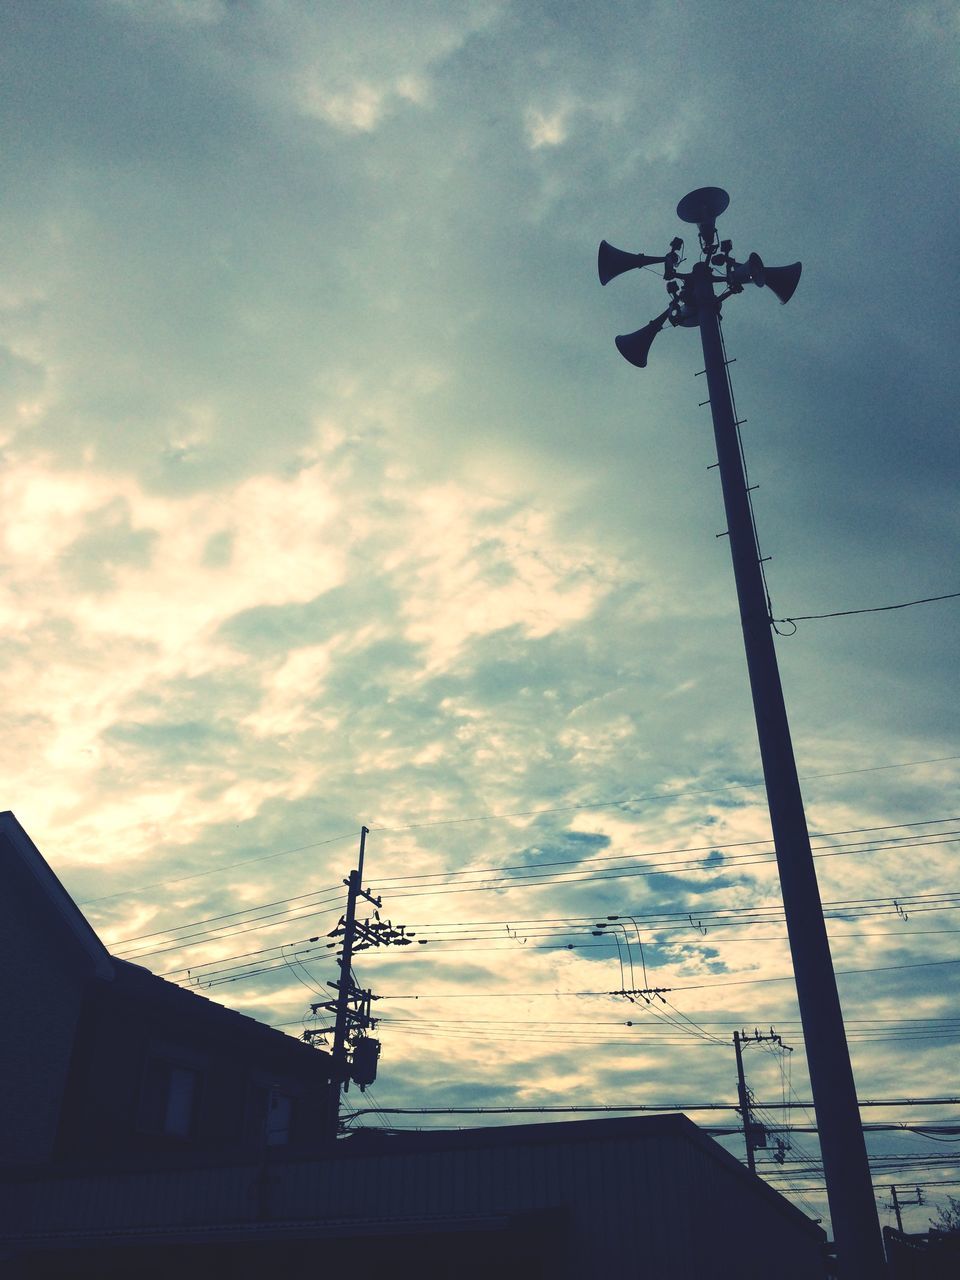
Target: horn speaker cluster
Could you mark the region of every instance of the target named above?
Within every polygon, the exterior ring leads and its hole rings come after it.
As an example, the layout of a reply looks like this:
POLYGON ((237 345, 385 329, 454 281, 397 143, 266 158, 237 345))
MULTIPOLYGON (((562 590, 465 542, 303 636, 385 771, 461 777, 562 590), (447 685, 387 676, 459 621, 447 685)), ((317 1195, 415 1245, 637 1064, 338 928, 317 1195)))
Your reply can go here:
POLYGON ((645 368, 651 345, 668 319, 673 326, 694 327, 701 323, 694 296, 698 290, 693 286, 700 272, 706 271, 712 293, 714 285, 726 285, 726 291, 714 298, 719 316, 719 305, 733 294, 739 294, 746 283, 767 288, 784 304, 791 299, 799 283, 802 268, 799 262, 784 267, 767 267, 757 253, 751 253, 745 263, 738 263, 730 256, 731 240, 718 241, 715 221, 729 206, 729 195, 721 187, 703 187, 689 193, 677 205, 677 215, 683 222, 697 224, 703 260, 692 272, 680 272, 679 267, 683 260, 683 240, 671 241, 671 253, 661 257, 626 252, 602 240, 598 252, 598 272, 601 286, 629 270, 664 263, 663 278, 672 300, 667 310, 639 330, 616 338, 616 345, 622 356, 637 368, 645 368), (709 268, 726 266, 726 276, 712 274, 709 268))

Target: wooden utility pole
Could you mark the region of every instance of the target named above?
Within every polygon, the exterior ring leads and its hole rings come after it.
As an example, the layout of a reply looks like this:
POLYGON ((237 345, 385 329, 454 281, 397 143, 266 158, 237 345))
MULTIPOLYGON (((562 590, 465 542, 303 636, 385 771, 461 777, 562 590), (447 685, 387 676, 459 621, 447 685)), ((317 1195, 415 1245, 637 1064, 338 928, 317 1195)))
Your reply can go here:
POLYGON ((754 1149, 754 1144, 752 1138, 752 1122, 749 1093, 745 1080, 741 1044, 740 1032, 734 1031, 733 1040, 735 1049, 738 1078, 738 1093, 739 1105, 743 1126, 746 1151, 747 1164, 751 1173, 756 1173, 754 1149))
POLYGON ((326 1132, 328 1140, 335 1140, 339 1132, 340 1103, 341 1095, 350 1078, 347 1048, 349 1033, 355 1029, 366 1030, 371 1024, 370 1007, 371 993, 355 987, 352 976, 352 967, 357 928, 356 911, 358 898, 363 897, 379 908, 381 901, 362 888, 365 846, 368 827, 361 826, 358 863, 345 882, 348 890, 346 910, 342 923, 342 944, 337 960, 340 970, 339 980, 332 984, 338 992, 336 1000, 322 1006, 315 1006, 315 1011, 322 1007, 335 1013, 331 1061, 332 1075, 330 1087, 326 1132))

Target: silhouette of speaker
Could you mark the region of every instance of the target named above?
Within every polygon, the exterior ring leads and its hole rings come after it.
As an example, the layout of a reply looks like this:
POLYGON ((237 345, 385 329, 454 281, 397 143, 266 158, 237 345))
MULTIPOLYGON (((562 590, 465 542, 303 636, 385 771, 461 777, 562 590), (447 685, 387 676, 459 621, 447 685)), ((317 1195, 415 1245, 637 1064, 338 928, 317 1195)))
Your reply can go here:
POLYGON ((598 272, 601 285, 605 285, 612 279, 628 270, 666 262, 666 257, 653 257, 642 254, 635 254, 620 250, 604 240, 600 244, 598 252, 598 272))
POLYGON ((798 262, 787 266, 776 268, 764 266, 762 283, 774 293, 782 304, 786 304, 792 297, 798 285, 802 270, 802 264, 798 262))
POLYGON ((661 315, 639 330, 633 333, 616 337, 615 342, 617 349, 626 360, 638 368, 646 368, 647 358, 652 343, 668 318, 669 311, 664 311, 661 315))
POLYGON ((677 216, 685 222, 697 224, 700 234, 707 240, 711 239, 715 226, 715 221, 728 207, 730 198, 727 192, 721 188, 713 187, 704 187, 691 192, 680 201, 677 207, 677 216))
POLYGON ((760 287, 767 287, 777 296, 782 304, 788 302, 797 288, 803 266, 799 263, 779 268, 765 266, 759 254, 751 253, 746 263, 734 264, 730 273, 731 281, 738 284, 752 283, 760 287))
POLYGON ((750 282, 760 287, 764 286, 765 267, 759 255, 755 253, 751 253, 746 263, 732 263, 729 273, 730 282, 742 285, 750 282))

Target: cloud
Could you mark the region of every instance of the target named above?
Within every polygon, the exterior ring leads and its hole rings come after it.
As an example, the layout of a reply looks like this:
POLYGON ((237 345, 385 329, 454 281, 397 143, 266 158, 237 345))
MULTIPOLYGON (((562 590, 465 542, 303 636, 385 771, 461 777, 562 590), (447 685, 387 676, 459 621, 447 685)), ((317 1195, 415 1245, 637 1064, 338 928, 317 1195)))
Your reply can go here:
POLYGON ((560 107, 550 112, 531 108, 526 112, 525 124, 529 146, 534 150, 546 146, 553 147, 562 145, 568 137, 568 121, 571 107, 560 107))
MULTIPOLYGON (((378 1098, 397 1105, 519 1097, 604 1102, 616 1096, 729 1097, 731 1025, 782 1023, 797 1040, 794 1088, 803 1095, 804 1066, 782 922, 745 923, 745 908, 779 905, 774 864, 738 860, 769 837, 715 457, 694 330, 665 330, 641 374, 612 345, 663 308, 662 283, 649 271, 597 286, 596 242, 659 255, 678 231, 675 202, 692 187, 720 182, 733 197, 722 227, 738 254, 805 263, 801 288, 786 310, 760 289, 725 302, 724 319, 774 612, 787 617, 941 593, 955 540, 955 372, 941 340, 951 321, 939 248, 955 235, 940 176, 957 162, 943 7, 914 4, 881 30, 858 3, 808 18, 733 2, 705 57, 691 36, 710 17, 703 5, 569 8, 497 4, 101 3, 83 10, 44 2, 0 17, 11 85, 3 104, 8 178, 0 201, 9 251, 0 298, 2 764, 10 803, 111 941, 238 912, 197 940, 160 934, 145 961, 167 972, 266 948, 276 966, 204 990, 294 1031, 330 966, 302 940, 330 927, 361 822, 369 825, 368 870, 395 916, 451 941, 362 961, 389 1014, 378 1098), (586 932, 569 951, 563 927, 634 914, 652 976, 720 1045, 610 994, 623 984, 616 948, 586 932), (256 921, 255 904, 289 900, 272 921, 256 921), (298 912, 299 895, 330 890, 332 899, 298 912), (750 31, 751 75, 736 73, 750 31)), ((812 830, 824 834, 913 822, 927 825, 820 839, 852 846, 817 859, 824 899, 848 903, 831 927, 838 968, 873 968, 951 957, 950 910, 896 914, 891 900, 950 887, 953 848, 930 821, 953 813, 957 777, 954 757, 952 604, 809 624, 777 642, 812 830)), ((900 968, 842 980, 850 1021, 947 1015, 934 970, 900 968)), ((904 1037, 854 1040, 860 1088, 896 1091, 915 1063, 946 1088, 951 1053, 904 1037)), ((757 1095, 780 1091, 777 1063, 758 1053, 749 1068, 757 1095)))

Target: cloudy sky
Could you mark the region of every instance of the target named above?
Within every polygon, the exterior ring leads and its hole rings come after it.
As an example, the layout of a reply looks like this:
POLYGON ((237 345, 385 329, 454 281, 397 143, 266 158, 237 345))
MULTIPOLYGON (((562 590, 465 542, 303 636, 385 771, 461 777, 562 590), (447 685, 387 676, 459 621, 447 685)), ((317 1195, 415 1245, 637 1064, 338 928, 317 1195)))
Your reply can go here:
MULTIPOLYGON (((359 959, 357 973, 382 996, 380 1107, 648 1104, 734 1100, 733 1027, 775 1027, 791 1046, 792 1095, 781 1055, 754 1045, 746 1066, 759 1101, 809 1100, 729 562, 696 332, 666 329, 642 373, 620 359, 612 340, 661 312, 667 298, 654 271, 597 285, 597 241, 660 255, 678 232, 675 204, 692 187, 722 185, 732 197, 720 227, 738 255, 805 264, 790 307, 754 288, 725 307, 725 328, 776 617, 865 609, 958 591, 955 302, 958 21, 952 3, 526 2, 519 0, 8 0, 0 14, 4 164, 0 290, 0 609, 4 798, 113 949, 297 1035, 333 968, 320 936, 334 926, 361 823, 368 825, 368 884, 427 943, 359 959), (625 985, 670 988, 668 1007, 600 995, 625 985), (619 951, 591 928, 609 915, 625 916, 619 951)), ((956 600, 907 609, 807 622, 777 644, 835 950, 861 1098, 956 1095, 958 766, 956 600)), ((884 1132, 870 1137, 879 1188, 960 1178, 943 1144, 884 1132)), ((823 1212, 814 1135, 795 1135, 785 1164, 764 1169, 823 1212)), ((953 1108, 875 1108, 869 1122, 954 1118, 953 1108)), ((476 1118, 389 1116, 390 1124, 474 1123, 476 1118)))

